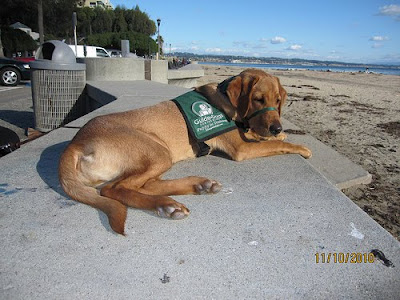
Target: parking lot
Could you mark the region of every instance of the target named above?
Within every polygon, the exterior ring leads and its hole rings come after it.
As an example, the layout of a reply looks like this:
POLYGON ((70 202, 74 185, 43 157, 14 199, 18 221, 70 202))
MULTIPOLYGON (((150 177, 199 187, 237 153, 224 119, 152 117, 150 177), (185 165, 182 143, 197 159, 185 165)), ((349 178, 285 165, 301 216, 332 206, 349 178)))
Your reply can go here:
POLYGON ((4 86, 0 86, 0 93, 2 92, 9 91, 17 89, 23 88, 23 86, 9 87, 4 86))
POLYGON ((34 124, 34 120, 30 82, 25 82, 15 87, 10 87, 0 86, 0 126, 8 128, 16 132, 22 141, 27 139, 26 132, 26 128, 33 128, 34 124))

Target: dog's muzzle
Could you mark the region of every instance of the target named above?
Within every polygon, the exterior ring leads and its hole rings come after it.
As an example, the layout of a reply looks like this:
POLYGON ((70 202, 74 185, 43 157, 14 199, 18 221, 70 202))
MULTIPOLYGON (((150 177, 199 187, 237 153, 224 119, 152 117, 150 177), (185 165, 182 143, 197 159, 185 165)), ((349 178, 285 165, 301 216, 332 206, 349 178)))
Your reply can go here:
POLYGON ((269 128, 269 131, 272 135, 277 136, 280 132, 281 134, 282 128, 282 127, 280 123, 276 122, 276 123, 271 124, 269 128))
MULTIPOLYGON (((268 111, 275 111, 278 109, 274 107, 266 107, 262 109, 257 111, 256 111, 249 116, 243 118, 243 122, 241 122, 235 121, 236 125, 240 128, 246 132, 250 129, 249 122, 251 119, 255 117, 268 111)), ((279 131, 276 135, 280 133, 282 131, 282 127, 280 125, 280 129, 279 131)), ((272 124, 269 129, 272 134, 271 130, 272 124)))

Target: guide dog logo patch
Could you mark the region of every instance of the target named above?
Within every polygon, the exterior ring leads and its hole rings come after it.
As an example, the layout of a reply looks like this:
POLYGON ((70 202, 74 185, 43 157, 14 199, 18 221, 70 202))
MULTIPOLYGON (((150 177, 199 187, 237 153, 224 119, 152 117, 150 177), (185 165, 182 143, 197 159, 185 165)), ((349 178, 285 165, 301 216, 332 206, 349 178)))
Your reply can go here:
POLYGON ((192 104, 192 111, 198 116, 200 117, 213 114, 213 111, 211 105, 203 101, 198 101, 192 104))
POLYGON ((206 98, 193 90, 178 97, 173 100, 177 105, 183 115, 190 133, 199 143, 236 128, 235 122, 227 118, 225 114, 208 103, 206 98))

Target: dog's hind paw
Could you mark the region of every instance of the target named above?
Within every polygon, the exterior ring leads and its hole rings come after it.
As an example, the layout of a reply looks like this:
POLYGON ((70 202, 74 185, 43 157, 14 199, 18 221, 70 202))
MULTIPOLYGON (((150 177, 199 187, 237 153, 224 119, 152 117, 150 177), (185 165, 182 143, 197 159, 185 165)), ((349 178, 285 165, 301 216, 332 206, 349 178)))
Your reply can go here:
POLYGON ((157 207, 157 213, 160 217, 169 218, 176 220, 178 220, 186 218, 190 213, 189 209, 187 209, 184 205, 177 202, 174 203, 166 204, 162 206, 157 207))
POLYGON ((218 182, 213 180, 206 179, 206 180, 199 184, 196 184, 194 187, 197 194, 212 194, 217 193, 222 189, 222 185, 218 182))

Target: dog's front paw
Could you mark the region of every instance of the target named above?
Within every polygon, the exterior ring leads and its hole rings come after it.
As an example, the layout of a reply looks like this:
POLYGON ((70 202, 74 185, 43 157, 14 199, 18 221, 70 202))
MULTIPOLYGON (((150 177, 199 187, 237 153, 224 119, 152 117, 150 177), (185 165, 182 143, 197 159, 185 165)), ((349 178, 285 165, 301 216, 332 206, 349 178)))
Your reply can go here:
POLYGON ((300 151, 300 155, 301 155, 305 158, 307 159, 312 157, 312 151, 306 147, 302 146, 300 151))
POLYGON ((279 141, 283 141, 287 139, 287 134, 282 132, 281 133, 276 136, 276 137, 279 141))
POLYGON ((281 141, 285 141, 283 140, 287 139, 287 134, 284 133, 282 132, 280 133, 276 136, 271 136, 261 137, 261 140, 266 141, 274 141, 276 140, 281 141))
POLYGON ((184 206, 184 205, 174 201, 170 203, 161 205, 157 207, 157 212, 160 217, 170 218, 176 220, 180 220, 186 218, 190 213, 189 209, 184 206))
POLYGON ((287 134, 286 134, 282 132, 280 133, 276 136, 277 141, 278 140, 283 141, 286 139, 287 139, 287 134))
POLYGON ((217 193, 221 190, 222 186, 219 182, 212 180, 207 179, 202 182, 198 184, 197 183, 194 187, 197 194, 212 194, 217 193))

